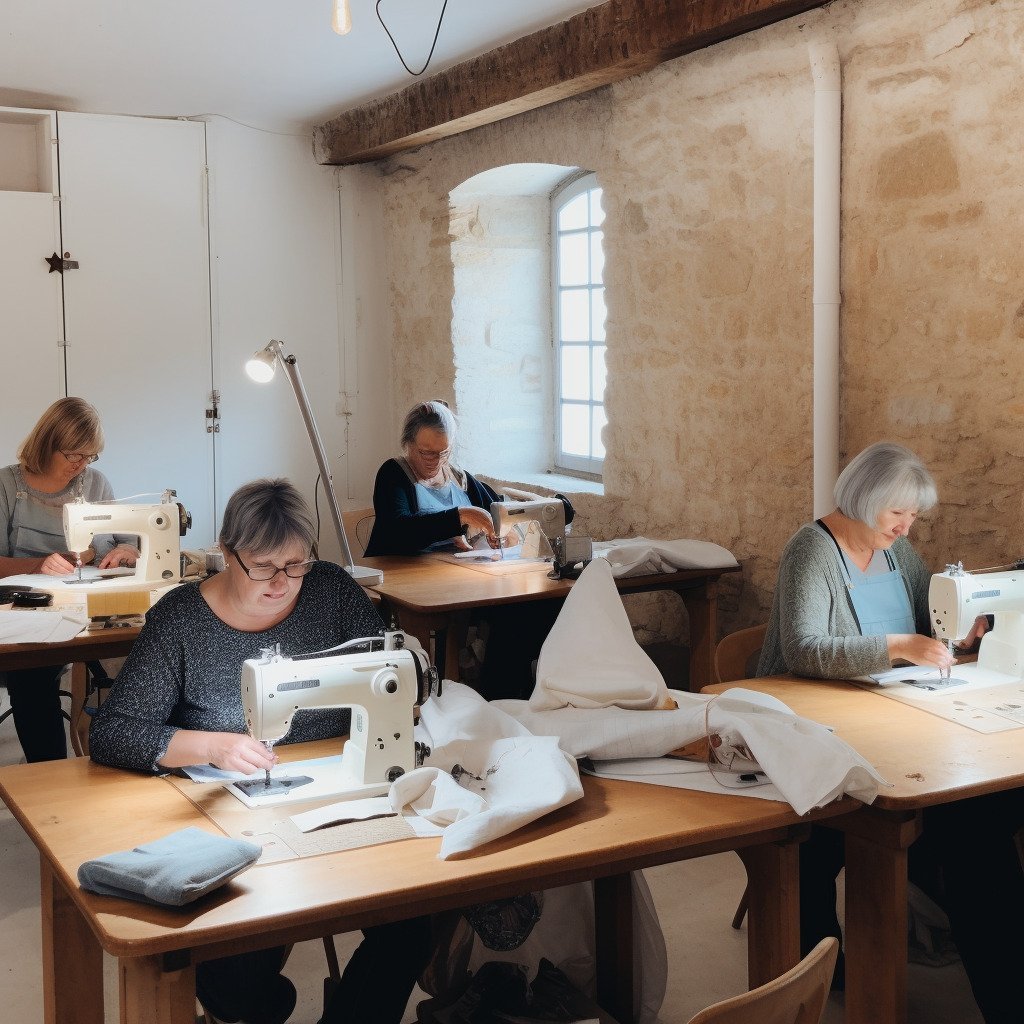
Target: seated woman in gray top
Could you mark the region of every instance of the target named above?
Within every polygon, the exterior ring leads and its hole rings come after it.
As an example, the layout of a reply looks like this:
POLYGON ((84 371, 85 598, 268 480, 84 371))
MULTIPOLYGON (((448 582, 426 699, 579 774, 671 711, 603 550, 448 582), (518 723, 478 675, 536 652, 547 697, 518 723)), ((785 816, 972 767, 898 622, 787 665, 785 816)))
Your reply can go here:
POLYGON ((882 443, 870 446, 853 459, 839 477, 835 487, 836 509, 816 522, 802 527, 789 541, 782 556, 769 624, 757 671, 759 676, 790 672, 816 678, 844 679, 890 669, 895 659, 944 669, 952 664, 952 656, 941 642, 931 637, 927 600, 930 574, 907 537, 918 514, 936 504, 936 488, 930 475, 913 453, 899 445, 882 443))
MULTIPOLYGON (((130 537, 96 537, 93 549, 79 553, 67 552, 63 528, 63 505, 79 496, 88 501, 112 500, 113 495, 106 477, 91 466, 105 446, 99 417, 94 407, 79 397, 60 398, 47 409, 18 450, 18 463, 0 469, 0 578, 24 574, 69 575, 76 567, 76 554, 84 563, 95 562, 101 568, 134 563, 139 554, 130 537)), ((9 690, 16 729, 28 762, 65 758, 66 746, 58 683, 62 666, 5 672, 4 683, 9 690)))
MULTIPOLYGON (((758 669, 759 676, 790 672, 811 677, 841 679, 886 670, 898 659, 939 668, 953 664, 945 645, 930 637, 927 598, 930 575, 906 537, 918 513, 935 505, 936 489, 930 474, 912 452, 898 445, 883 443, 864 449, 841 473, 835 488, 836 510, 799 530, 784 550, 769 626, 758 669)), ((1020 1020, 1016 976, 1024 951, 1024 938, 1016 924, 1010 930, 991 927, 996 906, 1002 921, 1024 920, 1024 877, 1013 836, 1024 823, 1024 796, 1017 790, 926 809, 924 835, 909 851, 910 877, 944 906, 977 1001, 988 1024, 1020 1020)), ((805 955, 825 935, 841 936, 836 911, 835 878, 844 861, 842 833, 813 825, 811 838, 800 846, 801 947, 805 955)), ((966 642, 973 642, 986 628, 984 616, 976 622, 966 642)), ((844 985, 842 954, 836 968, 835 987, 844 985)), ((880 698, 877 712, 884 717, 887 703, 880 698)))
MULTIPOLYGON (((259 480, 242 487, 227 501, 219 540, 226 562, 225 570, 198 583, 185 584, 168 593, 148 613, 146 623, 90 730, 91 757, 99 763, 151 773, 207 762, 223 769, 252 773, 273 767, 278 757, 246 733, 240 693, 241 663, 278 642, 288 656, 322 650, 355 638, 382 634, 384 627, 366 595, 341 567, 312 558, 317 535, 309 508, 294 487, 285 480, 259 480)), ((421 918, 367 929, 326 1009, 324 1022, 360 1020, 400 1023, 414 983, 429 957, 429 920, 421 918)), ((196 968, 199 1000, 221 1021, 280 1024, 290 1016, 296 1000, 294 987, 281 973, 283 947, 206 962, 196 968)), ((348 732, 348 711, 312 710, 298 712, 285 742, 324 738, 348 732)))

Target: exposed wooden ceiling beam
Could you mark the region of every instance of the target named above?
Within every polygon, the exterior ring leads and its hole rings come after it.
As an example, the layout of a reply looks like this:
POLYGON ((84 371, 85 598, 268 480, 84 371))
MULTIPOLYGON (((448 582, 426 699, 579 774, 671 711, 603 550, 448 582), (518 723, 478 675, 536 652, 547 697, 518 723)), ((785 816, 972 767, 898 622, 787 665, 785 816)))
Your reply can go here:
POLYGON ((673 58, 824 5, 829 0, 609 0, 567 20, 473 58, 397 92, 344 113, 314 130, 314 151, 321 164, 349 164, 377 159, 578 95, 644 71, 673 58))

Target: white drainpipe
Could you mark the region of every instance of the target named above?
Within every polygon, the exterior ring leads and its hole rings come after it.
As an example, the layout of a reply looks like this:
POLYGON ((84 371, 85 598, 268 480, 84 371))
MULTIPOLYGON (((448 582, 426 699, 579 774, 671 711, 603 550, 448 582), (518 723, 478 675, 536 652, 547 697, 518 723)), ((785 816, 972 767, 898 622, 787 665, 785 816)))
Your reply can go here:
POLYGON ((814 472, 813 507, 815 518, 825 515, 834 508, 833 488, 838 474, 839 428, 840 247, 841 115, 841 69, 837 47, 833 42, 809 45, 811 71, 814 83, 813 288, 813 465, 814 472))

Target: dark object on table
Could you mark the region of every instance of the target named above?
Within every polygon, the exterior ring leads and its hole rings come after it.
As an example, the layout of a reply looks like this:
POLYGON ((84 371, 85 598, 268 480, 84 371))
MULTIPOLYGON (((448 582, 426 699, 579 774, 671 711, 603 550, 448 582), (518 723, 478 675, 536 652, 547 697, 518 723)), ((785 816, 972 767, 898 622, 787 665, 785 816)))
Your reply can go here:
POLYGON ((0 588, 3 591, 10 591, 9 595, 0 592, 0 603, 11 602, 14 608, 34 608, 47 607, 52 604, 53 597, 50 593, 29 588, 5 588, 0 588))

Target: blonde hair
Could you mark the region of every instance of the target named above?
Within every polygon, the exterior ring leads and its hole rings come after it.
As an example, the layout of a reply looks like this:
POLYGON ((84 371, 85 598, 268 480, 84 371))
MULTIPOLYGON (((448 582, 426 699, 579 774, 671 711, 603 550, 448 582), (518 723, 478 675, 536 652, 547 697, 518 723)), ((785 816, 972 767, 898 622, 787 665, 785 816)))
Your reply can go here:
POLYGON ((104 448, 104 438, 97 410, 82 398, 68 397, 57 400, 45 411, 18 450, 18 460, 24 470, 34 474, 45 474, 49 468, 50 461, 55 453, 61 451, 72 451, 98 455, 104 448))

